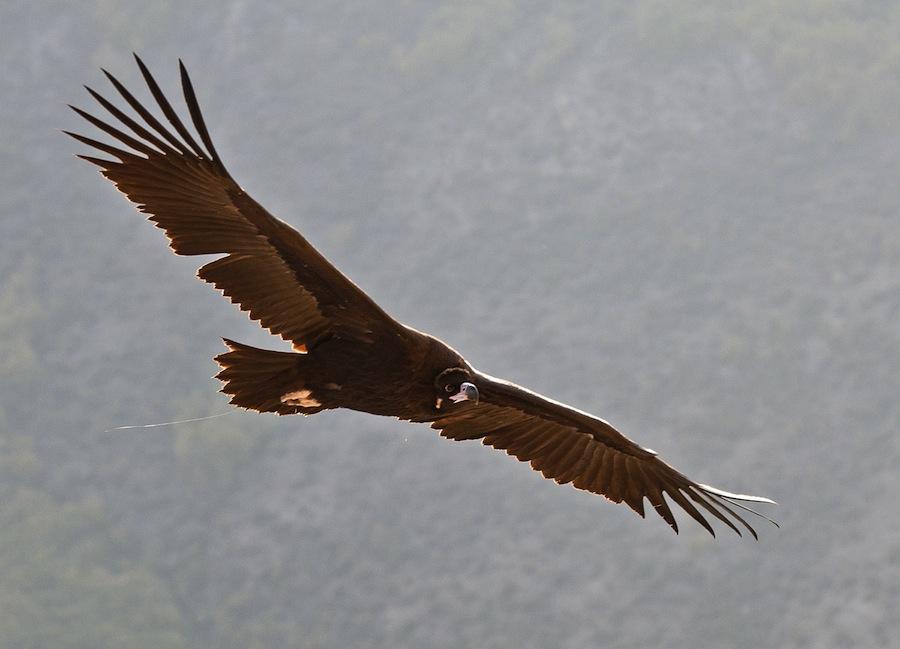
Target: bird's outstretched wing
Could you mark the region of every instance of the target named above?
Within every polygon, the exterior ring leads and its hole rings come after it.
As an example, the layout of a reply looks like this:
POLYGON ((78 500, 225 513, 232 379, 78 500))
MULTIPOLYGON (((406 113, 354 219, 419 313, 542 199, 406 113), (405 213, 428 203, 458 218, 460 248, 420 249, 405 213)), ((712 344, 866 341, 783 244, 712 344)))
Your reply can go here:
POLYGON ((605 421, 511 383, 479 373, 475 381, 480 393, 479 403, 437 418, 431 427, 440 430, 443 437, 456 440, 482 439, 484 444, 503 450, 522 461, 528 461, 534 469, 561 484, 570 483, 577 488, 602 495, 616 503, 624 502, 643 517, 645 498, 677 533, 678 525, 666 499, 678 505, 715 537, 715 532, 705 516, 710 514, 741 535, 740 525, 756 538, 757 534, 738 509, 774 522, 739 502, 774 503, 769 499, 726 492, 693 481, 657 457, 655 453, 632 442, 605 421))
POLYGON ((297 350, 307 350, 333 336, 372 342, 387 333, 400 333, 403 328, 311 246, 296 230, 273 216, 244 192, 227 172, 212 143, 187 72, 180 62, 181 83, 187 107, 202 146, 198 143, 176 113, 143 62, 135 55, 140 71, 168 126, 158 119, 107 71, 102 71, 137 116, 132 117, 89 87, 88 91, 119 123, 116 127, 74 106, 80 116, 118 141, 117 147, 71 132, 67 134, 115 159, 79 156, 91 162, 166 233, 173 251, 180 255, 225 255, 199 268, 198 276, 216 287, 270 332, 292 342, 297 350))

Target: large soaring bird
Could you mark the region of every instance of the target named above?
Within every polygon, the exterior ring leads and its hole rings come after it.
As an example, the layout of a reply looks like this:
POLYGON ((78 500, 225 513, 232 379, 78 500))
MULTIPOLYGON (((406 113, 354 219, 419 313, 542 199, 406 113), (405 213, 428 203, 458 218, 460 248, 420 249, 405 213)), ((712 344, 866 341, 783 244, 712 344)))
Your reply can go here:
POLYGON ((765 498, 730 493, 693 481, 660 459, 655 452, 637 445, 602 419, 477 370, 445 342, 397 322, 286 223, 273 216, 242 189, 229 174, 214 147, 185 67, 180 64, 183 93, 199 143, 181 120, 142 61, 136 55, 137 65, 168 126, 156 117, 107 71, 103 72, 136 116, 131 116, 92 89, 86 89, 120 124, 115 126, 72 106, 83 118, 119 142, 115 146, 74 133, 66 133, 110 157, 85 156, 167 235, 172 250, 178 255, 219 255, 199 269, 198 277, 212 284, 263 327, 293 344, 291 352, 263 350, 225 339, 228 351, 215 358, 223 370, 217 375, 234 405, 261 412, 310 415, 327 409, 345 408, 417 422, 425 422, 451 440, 479 440, 526 462, 546 477, 625 503, 643 517, 645 499, 677 533, 678 526, 669 504, 677 504, 714 536, 707 514, 741 534, 739 526, 758 536, 741 512, 758 513, 739 502, 773 503, 765 498))

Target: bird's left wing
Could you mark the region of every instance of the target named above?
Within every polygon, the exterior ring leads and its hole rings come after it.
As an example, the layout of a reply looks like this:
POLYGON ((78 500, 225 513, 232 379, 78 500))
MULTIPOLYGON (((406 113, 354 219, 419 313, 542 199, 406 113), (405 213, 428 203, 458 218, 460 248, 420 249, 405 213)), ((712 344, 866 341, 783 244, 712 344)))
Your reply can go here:
POLYGON ((508 382, 479 373, 474 380, 480 393, 479 402, 439 417, 432 422, 432 428, 440 430, 443 437, 456 440, 482 439, 484 444, 503 450, 522 461, 528 461, 534 469, 561 484, 570 483, 577 488, 602 495, 616 503, 624 502, 643 517, 645 498, 677 533, 678 526, 666 499, 678 505, 713 535, 714 531, 704 514, 712 515, 740 535, 739 523, 756 538, 755 530, 736 509, 748 511, 768 519, 736 501, 772 503, 769 499, 726 492, 693 481, 657 457, 654 451, 640 447, 603 420, 508 382))
POLYGON ((230 177, 213 145, 184 65, 180 66, 183 93, 201 147, 178 116, 143 62, 135 55, 138 66, 168 126, 150 112, 115 77, 103 71, 136 116, 131 116, 90 88, 86 89, 118 122, 117 127, 78 108, 72 107, 83 118, 118 141, 115 146, 73 133, 66 133, 114 159, 79 156, 93 163, 168 236, 171 249, 178 255, 221 255, 199 269, 198 276, 216 287, 271 332, 292 342, 297 350, 311 349, 318 343, 333 336, 371 342, 406 331, 370 298, 323 257, 302 235, 259 205, 230 177))

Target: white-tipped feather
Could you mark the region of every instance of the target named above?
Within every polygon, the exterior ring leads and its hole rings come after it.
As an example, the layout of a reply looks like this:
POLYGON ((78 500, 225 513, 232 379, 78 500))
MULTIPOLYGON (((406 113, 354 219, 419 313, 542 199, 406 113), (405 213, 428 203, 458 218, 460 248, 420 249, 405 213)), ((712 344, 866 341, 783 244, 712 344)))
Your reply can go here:
POLYGON ((772 504, 777 504, 776 502, 768 498, 743 494, 737 494, 718 489, 705 484, 700 483, 699 485, 704 491, 727 499, 772 504))

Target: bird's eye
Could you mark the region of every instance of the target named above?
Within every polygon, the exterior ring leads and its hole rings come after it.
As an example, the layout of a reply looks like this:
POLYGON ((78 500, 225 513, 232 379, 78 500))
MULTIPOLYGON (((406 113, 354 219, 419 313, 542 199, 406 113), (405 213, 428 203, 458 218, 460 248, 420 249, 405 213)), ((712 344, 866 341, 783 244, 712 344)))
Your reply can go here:
POLYGON ((445 386, 445 390, 448 394, 449 393, 453 392, 454 388, 453 386, 448 384, 448 385, 445 386))

